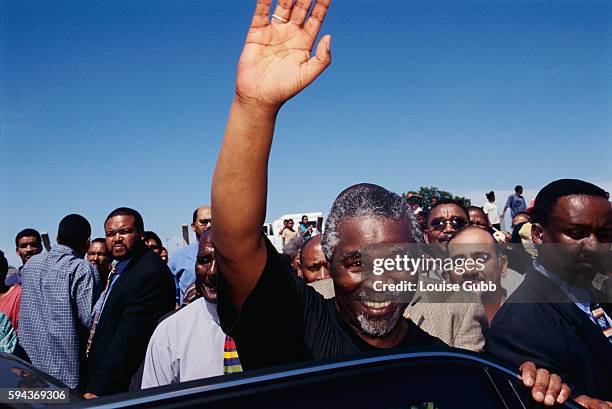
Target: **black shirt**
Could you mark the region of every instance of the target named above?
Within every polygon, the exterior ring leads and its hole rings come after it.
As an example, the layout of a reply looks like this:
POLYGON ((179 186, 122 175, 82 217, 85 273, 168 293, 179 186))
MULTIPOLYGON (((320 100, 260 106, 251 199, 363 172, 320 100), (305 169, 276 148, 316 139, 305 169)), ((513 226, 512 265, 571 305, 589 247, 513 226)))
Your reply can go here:
MULTIPOLYGON (((338 316, 334 298, 326 300, 304 281, 296 276, 286 265, 271 243, 266 238, 267 254, 266 264, 258 282, 238 313, 227 295, 227 286, 219 270, 218 290, 218 312, 223 330, 235 340, 243 369, 253 369, 314 359, 318 360, 379 349, 366 343, 338 316)), ((405 337, 396 348, 408 347, 445 348, 446 344, 422 330, 408 319, 408 329, 405 337)))

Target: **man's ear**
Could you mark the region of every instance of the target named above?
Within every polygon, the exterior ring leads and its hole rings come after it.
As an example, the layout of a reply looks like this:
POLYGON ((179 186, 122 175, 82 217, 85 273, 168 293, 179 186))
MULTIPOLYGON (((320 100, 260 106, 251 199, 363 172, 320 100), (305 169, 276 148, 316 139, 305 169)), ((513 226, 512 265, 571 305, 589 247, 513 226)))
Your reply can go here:
POLYGON ((533 243, 536 244, 542 244, 542 237, 544 233, 544 231, 541 225, 537 223, 533 223, 531 227, 531 238, 533 243))
POLYGON ((507 276, 508 266, 508 260, 507 256, 503 255, 502 255, 500 259, 501 277, 505 277, 507 276))
POLYGON ((296 265, 298 276, 303 277, 301 262, 302 261, 298 258, 296 261, 296 265))
POLYGON ((427 230, 426 230, 423 235, 424 242, 427 244, 429 244, 429 240, 427 232, 427 230))
POLYGON ((197 231, 195 229, 195 223, 191 223, 191 227, 193 232, 197 231))

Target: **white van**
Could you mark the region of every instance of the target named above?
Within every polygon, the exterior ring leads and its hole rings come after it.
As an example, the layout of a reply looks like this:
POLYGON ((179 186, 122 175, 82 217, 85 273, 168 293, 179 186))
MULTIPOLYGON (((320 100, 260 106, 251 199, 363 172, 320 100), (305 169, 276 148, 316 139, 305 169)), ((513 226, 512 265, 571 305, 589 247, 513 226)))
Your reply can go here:
POLYGON ((271 223, 264 225, 264 231, 272 243, 279 252, 282 252, 283 246, 283 241, 280 235, 281 230, 283 227, 283 220, 290 219, 294 221, 294 229, 297 233, 299 230, 299 225, 304 215, 308 217, 308 224, 313 227, 313 235, 320 234, 323 230, 325 219, 323 212, 303 212, 305 213, 285 214, 271 223))

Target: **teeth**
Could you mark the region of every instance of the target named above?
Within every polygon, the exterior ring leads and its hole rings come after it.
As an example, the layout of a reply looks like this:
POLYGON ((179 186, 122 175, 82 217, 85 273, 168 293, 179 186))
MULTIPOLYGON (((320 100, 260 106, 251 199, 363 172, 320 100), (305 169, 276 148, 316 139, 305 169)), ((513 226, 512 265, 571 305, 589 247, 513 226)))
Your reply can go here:
POLYGON ((390 305, 391 303, 389 300, 388 301, 380 302, 363 301, 363 303, 367 306, 371 308, 379 309, 380 308, 384 308, 390 305))

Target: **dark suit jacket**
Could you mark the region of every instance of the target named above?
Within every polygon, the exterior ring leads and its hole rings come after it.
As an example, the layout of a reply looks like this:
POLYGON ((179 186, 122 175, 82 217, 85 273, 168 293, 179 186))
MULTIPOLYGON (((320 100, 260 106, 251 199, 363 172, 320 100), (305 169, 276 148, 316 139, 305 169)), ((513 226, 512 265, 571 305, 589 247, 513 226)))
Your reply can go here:
POLYGON ((532 267, 522 283, 497 313, 492 323, 485 346, 485 350, 496 357, 511 364, 518 366, 525 361, 530 360, 536 364, 560 375, 573 389, 573 395, 584 394, 604 400, 612 400, 612 345, 606 338, 599 327, 565 295, 559 287, 532 267), (546 303, 549 299, 557 302, 546 303), (562 298, 567 302, 559 302, 562 298))
POLYGON ((98 323, 87 363, 87 371, 86 376, 81 383, 83 392, 104 395, 127 391, 132 377, 144 359, 148 343, 160 317, 175 308, 175 285, 170 271, 160 257, 147 248, 142 248, 132 258, 129 264, 117 279, 108 297, 102 314, 98 323))

